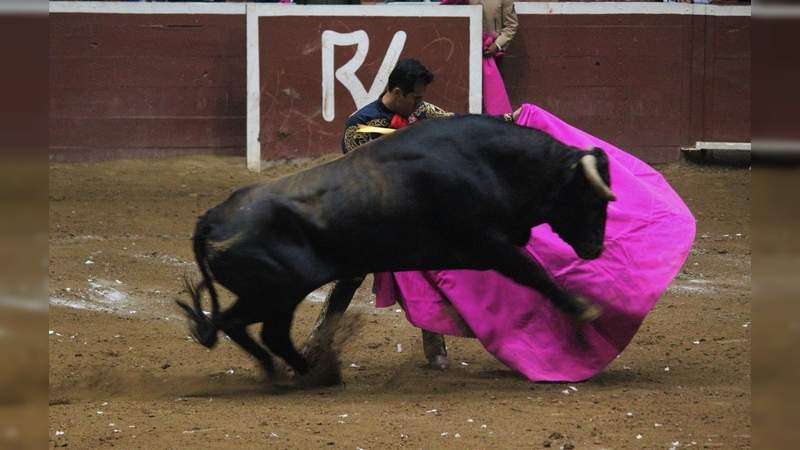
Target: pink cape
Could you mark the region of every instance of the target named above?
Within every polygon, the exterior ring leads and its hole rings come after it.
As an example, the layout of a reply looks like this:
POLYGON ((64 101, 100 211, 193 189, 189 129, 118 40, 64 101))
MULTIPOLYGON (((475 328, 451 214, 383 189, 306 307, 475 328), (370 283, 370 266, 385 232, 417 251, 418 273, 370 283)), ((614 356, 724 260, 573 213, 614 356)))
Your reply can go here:
MULTIPOLYGON (((502 76, 499 71, 495 58, 504 56, 502 52, 498 52, 495 56, 483 56, 482 72, 483 78, 482 84, 483 102, 483 113, 493 115, 499 115, 512 112, 512 108, 502 76)), ((484 49, 493 44, 496 38, 496 33, 483 32, 483 47, 484 49)))
POLYGON ((566 144, 581 148, 600 147, 609 155, 612 186, 619 200, 609 204, 604 254, 593 261, 582 260, 546 225, 535 227, 525 248, 559 284, 573 293, 588 297, 604 309, 600 318, 583 326, 585 344, 581 344, 571 320, 536 291, 519 285, 493 271, 451 270, 376 274, 376 307, 391 306, 397 298, 403 303, 407 319, 417 327, 447 335, 477 337, 486 349, 504 363, 533 381, 578 381, 588 379, 603 370, 628 344, 651 309, 684 263, 694 239, 695 221, 688 208, 660 174, 638 159, 607 143, 573 127, 535 105, 525 105, 516 123, 544 131, 566 144))

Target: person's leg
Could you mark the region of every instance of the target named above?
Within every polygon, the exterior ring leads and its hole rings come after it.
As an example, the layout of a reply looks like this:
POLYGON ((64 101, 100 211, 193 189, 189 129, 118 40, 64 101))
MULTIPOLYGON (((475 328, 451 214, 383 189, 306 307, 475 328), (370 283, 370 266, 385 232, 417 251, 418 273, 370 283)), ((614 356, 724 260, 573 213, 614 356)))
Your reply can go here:
POLYGON ((445 341, 443 335, 427 331, 423 329, 422 334, 423 348, 430 367, 443 370, 449 366, 445 341))

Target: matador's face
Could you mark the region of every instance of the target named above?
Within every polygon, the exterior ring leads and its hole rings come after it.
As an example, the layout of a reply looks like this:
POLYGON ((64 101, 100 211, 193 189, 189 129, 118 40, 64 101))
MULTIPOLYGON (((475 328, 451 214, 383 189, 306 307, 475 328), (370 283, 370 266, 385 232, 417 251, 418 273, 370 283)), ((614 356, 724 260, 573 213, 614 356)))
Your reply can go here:
POLYGON ((395 105, 394 112, 404 117, 408 117, 415 111, 418 109, 422 102, 426 91, 427 85, 422 82, 418 82, 415 86, 414 90, 404 95, 401 90, 397 88, 399 96, 397 94, 395 105))

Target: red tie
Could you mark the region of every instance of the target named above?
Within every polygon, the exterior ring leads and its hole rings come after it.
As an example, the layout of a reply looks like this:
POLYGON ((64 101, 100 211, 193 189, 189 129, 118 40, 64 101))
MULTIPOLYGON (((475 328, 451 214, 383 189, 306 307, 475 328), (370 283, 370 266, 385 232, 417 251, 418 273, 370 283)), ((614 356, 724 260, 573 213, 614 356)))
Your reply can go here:
POLYGON ((395 114, 392 118, 390 124, 390 128, 397 129, 403 128, 404 127, 408 125, 408 120, 397 114, 395 114))

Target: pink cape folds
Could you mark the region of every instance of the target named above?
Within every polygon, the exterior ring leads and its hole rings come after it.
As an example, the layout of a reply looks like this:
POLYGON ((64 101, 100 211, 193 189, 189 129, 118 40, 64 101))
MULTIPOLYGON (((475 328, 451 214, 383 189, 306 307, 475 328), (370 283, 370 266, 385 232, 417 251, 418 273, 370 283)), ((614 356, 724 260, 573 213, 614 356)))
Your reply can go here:
POLYGON ((638 159, 607 143, 571 126, 548 112, 534 105, 524 105, 516 123, 544 131, 564 143, 581 148, 600 147, 609 155, 612 186, 619 199, 609 204, 604 254, 597 260, 580 260, 571 248, 545 225, 534 228, 526 249, 561 286, 576 294, 586 296, 604 309, 600 318, 583 326, 584 343, 580 342, 571 320, 536 291, 519 285, 492 271, 451 270, 376 274, 376 306, 387 307, 401 299, 408 320, 417 327, 448 335, 476 337, 486 349, 504 363, 533 381, 578 381, 588 379, 603 370, 628 344, 651 309, 684 263, 694 239, 695 221, 687 207, 660 174, 638 159))

